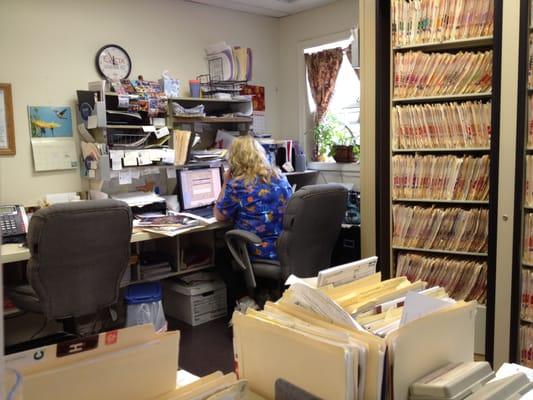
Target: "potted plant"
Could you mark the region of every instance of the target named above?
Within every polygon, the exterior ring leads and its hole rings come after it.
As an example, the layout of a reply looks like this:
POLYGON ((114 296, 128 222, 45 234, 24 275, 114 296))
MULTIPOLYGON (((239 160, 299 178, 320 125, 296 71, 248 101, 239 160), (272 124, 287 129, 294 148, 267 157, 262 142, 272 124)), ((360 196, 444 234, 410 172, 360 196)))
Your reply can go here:
POLYGON ((324 117, 322 122, 316 126, 313 130, 315 144, 314 159, 317 161, 327 161, 327 157, 332 157, 337 162, 354 162, 359 154, 359 147, 355 142, 355 138, 351 130, 334 116, 329 114, 324 117))
POLYGON ((355 142, 355 138, 352 132, 348 126, 344 125, 343 129, 335 131, 333 140, 335 144, 333 144, 331 149, 330 154, 336 162, 341 163, 346 163, 355 162, 359 155, 360 149, 359 145, 355 142))

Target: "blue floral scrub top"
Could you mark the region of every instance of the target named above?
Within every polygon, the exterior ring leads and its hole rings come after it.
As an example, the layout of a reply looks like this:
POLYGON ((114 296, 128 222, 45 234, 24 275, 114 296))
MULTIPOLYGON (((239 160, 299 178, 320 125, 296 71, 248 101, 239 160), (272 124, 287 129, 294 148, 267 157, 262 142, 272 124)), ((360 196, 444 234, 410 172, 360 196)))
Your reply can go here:
POLYGON ((230 179, 227 184, 223 198, 216 205, 217 209, 225 216, 234 221, 235 228, 244 230, 257 234, 263 242, 257 246, 249 246, 249 250, 253 259, 261 258, 265 259, 277 259, 276 241, 282 230, 282 220, 288 200, 293 191, 284 175, 279 178, 272 177, 271 183, 263 183, 258 180, 246 185, 243 179, 230 179))

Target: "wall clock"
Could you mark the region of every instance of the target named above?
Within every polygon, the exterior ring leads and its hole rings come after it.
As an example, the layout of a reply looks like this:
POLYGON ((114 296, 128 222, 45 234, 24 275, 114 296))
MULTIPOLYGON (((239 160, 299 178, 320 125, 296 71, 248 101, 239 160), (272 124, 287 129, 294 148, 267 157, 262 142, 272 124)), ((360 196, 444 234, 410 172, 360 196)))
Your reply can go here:
POLYGON ((131 59, 126 51, 120 46, 113 44, 109 44, 99 49, 96 55, 96 67, 100 75, 110 80, 118 80, 127 78, 131 71, 132 64, 131 59))

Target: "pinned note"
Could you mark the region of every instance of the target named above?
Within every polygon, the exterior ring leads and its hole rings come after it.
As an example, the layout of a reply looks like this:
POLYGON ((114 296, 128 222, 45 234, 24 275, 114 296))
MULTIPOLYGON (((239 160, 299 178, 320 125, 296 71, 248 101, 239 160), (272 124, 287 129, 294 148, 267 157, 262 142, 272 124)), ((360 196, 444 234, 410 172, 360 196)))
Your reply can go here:
POLYGON ((130 184, 132 183, 132 179, 131 170, 127 169, 119 171, 119 184, 121 185, 130 184))
POLYGON ((124 166, 137 166, 137 160, 138 152, 136 151, 126 151, 123 159, 124 161, 124 166))
POLYGON ((156 130, 157 129, 153 126, 143 126, 143 131, 146 132, 155 132, 156 130))
POLYGON ((155 134, 158 139, 168 135, 170 134, 168 127, 165 126, 160 129, 155 131, 155 134))
POLYGON ((173 167, 166 167, 167 178, 172 179, 176 178, 176 171, 175 167, 171 166, 173 167))
POLYGON ((140 177, 140 172, 142 172, 138 169, 131 169, 131 175, 132 179, 139 179, 140 177))
POLYGON ((96 115, 90 115, 89 117, 88 115, 87 125, 87 129, 92 129, 97 128, 97 126, 98 120, 96 115))
POLYGON ((117 171, 122 170, 122 159, 120 158, 116 159, 111 159, 111 164, 112 170, 117 171))

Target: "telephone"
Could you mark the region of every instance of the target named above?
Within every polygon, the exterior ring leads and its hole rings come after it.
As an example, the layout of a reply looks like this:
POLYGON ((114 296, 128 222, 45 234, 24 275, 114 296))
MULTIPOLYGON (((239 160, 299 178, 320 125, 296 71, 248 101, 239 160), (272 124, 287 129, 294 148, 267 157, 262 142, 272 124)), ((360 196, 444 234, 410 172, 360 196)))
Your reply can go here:
POLYGON ((23 206, 19 205, 0 205, 0 224, 2 235, 2 243, 23 243, 27 232, 28 223, 28 219, 23 206))

